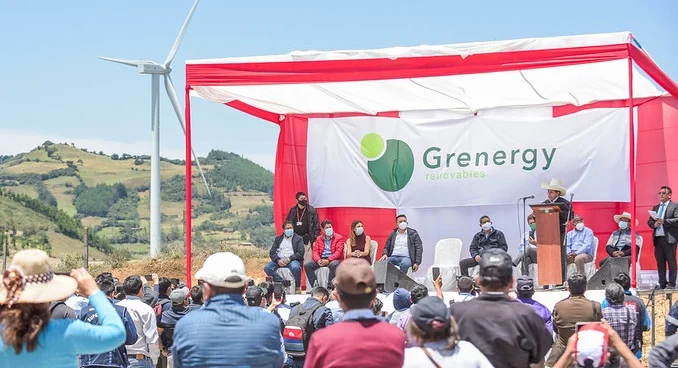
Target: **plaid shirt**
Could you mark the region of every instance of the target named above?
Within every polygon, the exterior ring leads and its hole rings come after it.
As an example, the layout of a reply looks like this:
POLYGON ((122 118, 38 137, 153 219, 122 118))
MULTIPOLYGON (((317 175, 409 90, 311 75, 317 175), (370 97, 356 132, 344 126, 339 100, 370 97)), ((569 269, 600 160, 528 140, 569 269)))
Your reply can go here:
POLYGON ((635 348, 637 319, 637 313, 629 307, 619 304, 617 305, 610 305, 602 310, 603 314, 603 317, 618 334, 628 347, 632 350, 635 348))

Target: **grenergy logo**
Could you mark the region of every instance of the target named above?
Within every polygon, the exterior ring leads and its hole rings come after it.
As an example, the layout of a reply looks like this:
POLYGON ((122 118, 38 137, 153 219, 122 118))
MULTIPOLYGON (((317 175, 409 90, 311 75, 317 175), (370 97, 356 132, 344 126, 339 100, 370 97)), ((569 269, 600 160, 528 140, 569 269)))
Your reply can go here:
POLYGON ((375 133, 369 133, 362 138, 361 143, 361 149, 362 153, 368 160, 367 165, 369 174, 374 183, 383 190, 389 192, 395 192, 404 188, 411 179, 414 169, 414 156, 412 150, 405 142, 394 139, 389 139, 385 141, 381 136, 375 133))

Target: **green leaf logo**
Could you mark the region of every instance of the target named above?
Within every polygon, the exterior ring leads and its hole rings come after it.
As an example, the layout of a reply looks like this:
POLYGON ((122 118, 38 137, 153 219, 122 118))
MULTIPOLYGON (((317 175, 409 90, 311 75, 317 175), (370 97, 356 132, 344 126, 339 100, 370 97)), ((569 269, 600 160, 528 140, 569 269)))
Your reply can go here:
POLYGON ((375 133, 369 133, 362 138, 361 143, 361 152, 368 160, 367 165, 369 174, 374 183, 381 189, 388 192, 396 192, 404 188, 411 178, 414 170, 414 156, 412 151, 408 145, 402 141, 394 139, 385 140, 379 135, 375 133))

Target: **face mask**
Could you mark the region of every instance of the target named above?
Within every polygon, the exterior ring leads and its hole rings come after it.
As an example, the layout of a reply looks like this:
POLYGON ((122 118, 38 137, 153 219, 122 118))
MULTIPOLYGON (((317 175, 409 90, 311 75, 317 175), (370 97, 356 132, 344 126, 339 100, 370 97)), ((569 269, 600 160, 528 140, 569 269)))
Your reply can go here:
POLYGON ((291 229, 285 229, 284 232, 285 236, 290 237, 292 236, 294 232, 293 231, 295 230, 291 229))
POLYGON ((324 232, 327 237, 331 237, 333 234, 333 230, 332 228, 328 228, 324 230, 324 232))
POLYGON ((580 231, 584 229, 584 224, 585 223, 581 222, 576 225, 575 226, 576 230, 580 231))
POLYGON ((482 229, 486 231, 490 230, 492 228, 492 224, 491 222, 487 222, 482 225, 482 229))
POLYGON ((622 229, 623 230, 628 228, 629 227, 629 223, 624 221, 620 221, 619 224, 620 229, 622 229))
POLYGON ((356 227, 355 230, 356 235, 360 236, 361 235, 365 232, 364 231, 363 227, 356 227))
POLYGON ((407 229, 408 224, 406 223, 408 222, 402 222, 398 224, 399 229, 403 230, 407 229))
POLYGON ((298 203, 303 206, 306 206, 307 204, 307 200, 305 199, 303 200, 299 200, 298 203))
POLYGON ((536 223, 533 223, 529 224, 529 226, 532 231, 536 230, 536 223))

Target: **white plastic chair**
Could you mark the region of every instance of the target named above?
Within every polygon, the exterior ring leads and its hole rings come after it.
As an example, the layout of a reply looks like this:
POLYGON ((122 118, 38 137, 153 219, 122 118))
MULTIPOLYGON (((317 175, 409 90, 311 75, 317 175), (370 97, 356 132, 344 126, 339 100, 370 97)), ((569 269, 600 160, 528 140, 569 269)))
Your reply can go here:
MULTIPOLYGON (((640 241, 638 245, 639 247, 637 257, 636 267, 637 287, 638 289, 642 284, 642 271, 640 263, 644 240, 643 240, 642 236, 638 236, 640 241)), ((631 268, 629 271, 629 275, 631 275, 631 268)))
MULTIPOLYGON (((597 270, 597 254, 599 242, 598 238, 594 236, 593 243, 593 254, 594 256, 592 261, 585 264, 585 275, 588 281, 591 277, 595 274, 597 270)), ((574 263, 568 265, 567 269, 566 278, 568 278, 577 272, 576 266, 574 263)))
POLYGON ((290 281, 290 285, 291 286, 287 287, 286 294, 288 295, 292 295, 295 293, 295 289, 296 285, 294 277, 289 268, 285 267, 282 267, 277 269, 276 273, 281 279, 290 281))
POLYGON ((443 283, 442 291, 456 291, 456 277, 459 271, 459 264, 463 243, 461 239, 457 238, 446 238, 438 241, 435 246, 434 255, 434 262, 432 266, 428 268, 425 280, 425 284, 429 289, 433 290, 433 267, 439 267, 443 283))
POLYGON ((370 250, 369 254, 371 261, 372 267, 374 267, 374 263, 376 262, 376 253, 378 246, 378 245, 377 241, 373 240, 371 240, 370 245, 370 250))

